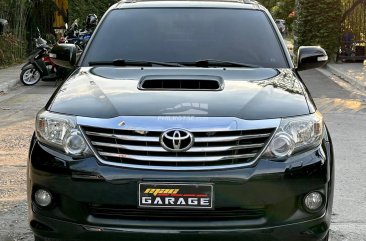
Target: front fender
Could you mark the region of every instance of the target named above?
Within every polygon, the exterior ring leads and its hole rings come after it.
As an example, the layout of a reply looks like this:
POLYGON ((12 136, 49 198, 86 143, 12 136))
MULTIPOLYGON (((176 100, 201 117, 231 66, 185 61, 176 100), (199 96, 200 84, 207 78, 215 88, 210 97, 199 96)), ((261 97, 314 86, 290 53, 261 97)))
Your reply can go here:
POLYGON ((21 69, 22 70, 24 70, 31 67, 35 67, 32 63, 28 63, 24 65, 21 69))

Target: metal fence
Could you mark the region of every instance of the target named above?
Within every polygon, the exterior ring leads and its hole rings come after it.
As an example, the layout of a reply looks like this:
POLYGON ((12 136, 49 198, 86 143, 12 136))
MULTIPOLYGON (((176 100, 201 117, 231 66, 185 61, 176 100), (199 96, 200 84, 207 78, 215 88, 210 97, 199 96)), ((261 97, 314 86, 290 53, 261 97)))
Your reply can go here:
POLYGON ((338 60, 349 60, 353 61, 362 60, 366 59, 366 0, 343 0, 342 32, 340 50, 338 54, 338 60))

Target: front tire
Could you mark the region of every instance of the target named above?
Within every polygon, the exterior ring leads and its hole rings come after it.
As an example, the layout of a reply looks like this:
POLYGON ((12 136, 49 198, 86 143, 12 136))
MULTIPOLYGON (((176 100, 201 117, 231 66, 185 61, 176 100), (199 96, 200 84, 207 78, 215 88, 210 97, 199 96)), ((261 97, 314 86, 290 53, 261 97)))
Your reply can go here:
POLYGON ((34 241, 44 241, 44 240, 36 236, 34 236, 34 241))
POLYGON ((34 241, 60 241, 62 240, 54 239, 44 239, 37 236, 34 236, 34 241))
POLYGON ((23 84, 27 86, 35 85, 36 83, 40 81, 41 77, 41 73, 32 65, 28 67, 24 69, 23 69, 20 75, 20 79, 23 84))

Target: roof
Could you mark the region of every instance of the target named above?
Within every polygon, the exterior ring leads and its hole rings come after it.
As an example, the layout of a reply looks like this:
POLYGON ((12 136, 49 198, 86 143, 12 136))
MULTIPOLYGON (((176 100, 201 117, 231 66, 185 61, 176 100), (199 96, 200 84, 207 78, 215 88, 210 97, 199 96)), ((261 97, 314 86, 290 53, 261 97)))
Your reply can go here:
POLYGON ((123 0, 118 3, 111 8, 138 8, 161 7, 196 7, 229 8, 233 8, 256 9, 266 9, 256 1, 252 0, 123 0))

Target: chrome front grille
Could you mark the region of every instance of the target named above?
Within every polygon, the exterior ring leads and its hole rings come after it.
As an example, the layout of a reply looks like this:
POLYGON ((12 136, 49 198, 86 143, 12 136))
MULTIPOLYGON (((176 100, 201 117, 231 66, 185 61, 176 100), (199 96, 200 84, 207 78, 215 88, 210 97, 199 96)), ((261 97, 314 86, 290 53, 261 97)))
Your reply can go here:
POLYGON ((164 149, 160 143, 160 137, 163 132, 159 131, 145 131, 127 130, 100 128, 85 126, 81 126, 84 133, 93 149, 100 159, 109 164, 121 166, 129 166, 154 169, 168 169, 174 167, 173 169, 215 169, 241 165, 251 165, 256 159, 268 142, 276 128, 268 128, 251 130, 229 131, 192 131, 194 138, 194 144, 190 149, 184 152, 171 152, 164 149))

